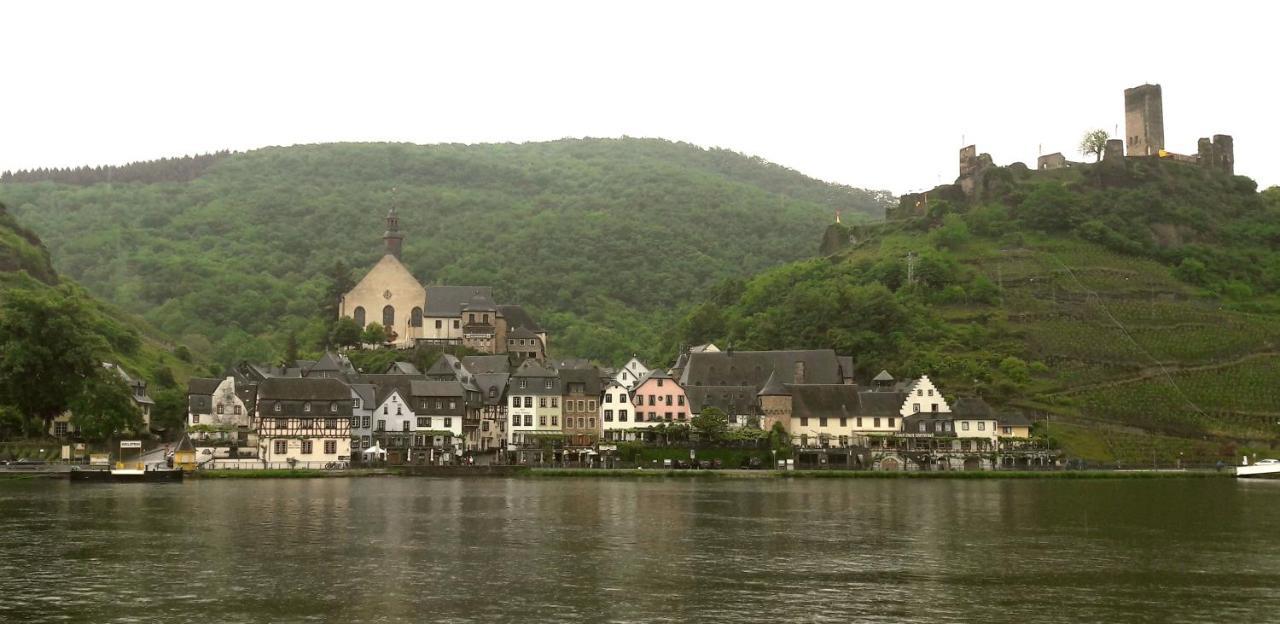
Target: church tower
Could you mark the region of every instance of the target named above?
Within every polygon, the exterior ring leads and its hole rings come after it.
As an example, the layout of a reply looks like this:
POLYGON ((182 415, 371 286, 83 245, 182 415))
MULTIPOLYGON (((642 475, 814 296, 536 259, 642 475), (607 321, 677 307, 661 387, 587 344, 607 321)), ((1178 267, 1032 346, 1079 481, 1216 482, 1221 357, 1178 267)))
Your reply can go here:
POLYGON ((386 253, 400 260, 402 251, 403 235, 399 232, 398 215, 395 206, 392 206, 387 215, 386 219, 386 230, 383 237, 386 247, 386 253))

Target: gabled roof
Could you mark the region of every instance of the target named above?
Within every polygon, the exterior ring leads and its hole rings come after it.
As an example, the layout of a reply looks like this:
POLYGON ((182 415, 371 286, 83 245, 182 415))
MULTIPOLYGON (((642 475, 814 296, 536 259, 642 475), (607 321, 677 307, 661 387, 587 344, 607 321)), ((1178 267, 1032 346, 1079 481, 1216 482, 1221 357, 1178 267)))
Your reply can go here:
POLYGON ((470 312, 496 312, 496 306, 488 295, 483 292, 478 292, 473 295, 463 304, 461 309, 470 312))
POLYGON ((410 395, 416 397, 462 397, 464 394, 464 389, 461 383, 457 381, 412 381, 410 384, 410 395))
POLYGON ((375 407, 376 395, 376 387, 372 384, 351 384, 350 387, 361 399, 363 409, 372 409, 375 407))
POLYGON ((506 399, 506 389, 508 382, 510 376, 506 373, 483 373, 475 375, 473 380, 478 390, 482 394, 482 399, 486 405, 500 405, 505 403, 506 399), (495 391, 493 397, 489 397, 489 393, 491 388, 495 391))
POLYGON ((899 415, 906 397, 904 393, 897 391, 885 391, 863 390, 859 392, 860 410, 860 415, 875 416, 886 416, 891 417, 899 415))
POLYGON ((325 371, 340 372, 345 370, 337 356, 327 350, 324 355, 317 361, 305 369, 309 373, 315 371, 325 371))
POLYGON ((432 378, 444 377, 459 378, 466 375, 462 372, 463 365, 456 357, 450 354, 443 354, 428 370, 425 375, 432 378))
POLYGON ((334 401, 351 400, 350 388, 343 382, 333 378, 271 378, 262 382, 259 388, 259 397, 264 400, 307 400, 334 401))
POLYGON ((588 358, 567 358, 554 361, 548 363, 551 367, 559 370, 570 369, 587 369, 598 370, 588 358))
POLYGON ((559 373, 565 393, 569 393, 570 384, 583 384, 583 393, 590 396, 596 396, 600 394, 601 389, 600 376, 598 370, 593 367, 588 368, 571 368, 561 369, 559 373))
POLYGON ((557 377, 557 371, 545 366, 539 361, 532 359, 525 359, 512 375, 512 377, 557 377))
POLYGON ((416 375, 420 375, 422 374, 412 362, 397 361, 390 364, 383 374, 416 375))
POLYGON ((526 328, 522 327, 518 327, 513 330, 509 331, 507 335, 508 339, 538 339, 538 335, 526 328))
POLYGON ((896 380, 887 370, 883 370, 873 378, 872 381, 877 382, 892 382, 896 380))
POLYGON ((424 308, 424 316, 431 317, 457 317, 461 315, 463 306, 477 295, 482 295, 487 299, 492 299, 491 286, 426 286, 426 300, 424 308))
POLYGON ((362 375, 362 381, 367 384, 375 385, 374 406, 382 404, 394 391, 398 391, 403 400, 410 396, 410 382, 425 380, 423 376, 405 375, 383 375, 362 375))
POLYGON ((506 321, 508 328, 524 328, 536 334, 544 333, 543 329, 523 307, 519 305, 497 305, 498 312, 506 321))
POLYGON ((829 417, 844 418, 867 415, 861 394, 856 386, 849 384, 804 384, 787 386, 792 396, 792 416, 811 418, 829 417))
POLYGON ((1032 426, 1032 422, 1020 411, 1014 412, 1007 412, 999 414, 998 419, 999 425, 1004 426, 1013 426, 1028 427, 1032 426))
POLYGON ((636 382, 633 387, 638 388, 651 379, 671 379, 675 381, 667 371, 659 369, 655 369, 649 371, 641 376, 636 382))
POLYGON ((690 353, 688 361, 682 372, 681 385, 686 387, 697 386, 750 385, 761 389, 775 370, 781 383, 795 383, 794 375, 797 361, 804 364, 804 383, 815 384, 838 384, 843 382, 835 352, 829 349, 821 350, 737 351, 690 353))
POLYGON ((487 355, 485 356, 467 356, 462 359, 462 364, 467 371, 474 375, 497 373, 510 374, 511 365, 507 355, 487 355))

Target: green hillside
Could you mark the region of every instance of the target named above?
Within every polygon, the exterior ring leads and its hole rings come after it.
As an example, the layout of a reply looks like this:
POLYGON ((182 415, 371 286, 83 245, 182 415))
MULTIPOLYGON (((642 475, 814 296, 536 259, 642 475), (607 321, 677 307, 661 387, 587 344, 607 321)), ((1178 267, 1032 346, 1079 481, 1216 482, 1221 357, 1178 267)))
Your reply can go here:
POLYGON ((931 373, 953 394, 980 394, 996 402, 1019 404, 1051 416, 1044 427, 1074 455, 1097 461, 1147 465, 1180 457, 1209 461, 1247 447, 1273 448, 1280 432, 1280 188, 1257 194, 1253 181, 1171 162, 1134 160, 1112 173, 1090 166, 1040 173, 1016 167, 989 173, 987 201, 976 205, 961 201, 932 200, 927 216, 869 226, 831 227, 823 241, 854 241, 826 258, 802 261, 771 270, 744 282, 727 282, 683 320, 673 341, 731 343, 740 348, 834 347, 854 355, 864 375, 884 368, 912 375, 931 373))
MULTIPOLYGON (((8 304, 22 301, 38 310, 62 312, 80 334, 84 354, 93 362, 109 361, 120 364, 131 374, 147 379, 152 397, 157 401, 153 423, 161 427, 179 422, 185 411, 185 396, 182 386, 194 370, 193 356, 175 351, 161 334, 140 319, 96 300, 75 283, 59 277, 50 262, 49 254, 42 242, 33 232, 20 226, 0 203, 0 324, 4 324, 8 304)), ((0 400, 0 440, 38 432, 39 427, 36 420, 0 400)), ((47 394, 54 390, 37 379, 21 378, 14 379, 0 379, 0 387, 17 387, 21 394, 47 394)), ((0 359, 21 349, 50 346, 5 342, 0 359)), ((31 326, 38 327, 58 321, 51 318, 34 318, 31 326)), ((59 352, 54 357, 73 355, 59 352)))
POLYGON ((552 333, 552 352, 614 360, 657 347, 662 328, 715 282, 812 255, 814 234, 840 209, 845 215, 882 214, 889 195, 824 183, 779 166, 732 152, 658 140, 621 139, 482 145, 335 144, 272 148, 196 160, 174 159, 170 182, 154 162, 131 175, 131 167, 17 173, 0 177, 0 195, 22 222, 48 240, 57 267, 99 296, 140 315, 193 348, 227 362, 236 357, 279 358, 289 333, 297 333, 304 350, 317 348, 326 334, 320 311, 339 260, 358 278, 381 254, 382 218, 393 203, 398 205, 405 237, 404 261, 417 276, 428 283, 492 284, 499 299, 528 306, 552 333))

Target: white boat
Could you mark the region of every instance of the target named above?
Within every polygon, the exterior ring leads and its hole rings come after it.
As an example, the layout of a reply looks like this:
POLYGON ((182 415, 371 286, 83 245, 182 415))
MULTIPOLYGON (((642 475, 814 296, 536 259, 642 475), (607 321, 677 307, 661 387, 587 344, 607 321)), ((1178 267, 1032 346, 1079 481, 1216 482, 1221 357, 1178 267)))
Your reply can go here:
POLYGON ((1235 468, 1235 473, 1238 478, 1280 478, 1280 460, 1272 459, 1264 459, 1252 465, 1243 465, 1235 468))

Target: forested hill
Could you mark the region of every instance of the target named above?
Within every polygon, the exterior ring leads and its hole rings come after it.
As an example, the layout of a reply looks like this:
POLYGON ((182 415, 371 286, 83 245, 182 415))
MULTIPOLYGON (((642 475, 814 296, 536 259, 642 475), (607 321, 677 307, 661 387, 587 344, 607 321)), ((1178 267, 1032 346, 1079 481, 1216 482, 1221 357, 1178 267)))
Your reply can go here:
MULTIPOLYGON (((333 144, 274 148, 218 156, 194 179, 152 183, 117 183, 127 172, 116 172, 111 183, 73 185, 50 181, 0 183, 0 200, 47 241, 58 269, 103 297, 141 315, 193 347, 225 361, 240 357, 275 359, 283 353, 287 333, 297 334, 304 349, 317 347, 325 332, 320 316, 337 262, 344 262, 357 280, 382 254, 383 216, 394 203, 405 235, 404 262, 427 283, 492 284, 499 299, 528 306, 552 333, 552 352, 612 360, 660 349, 660 334, 681 308, 722 278, 746 275, 814 253, 813 233, 831 221, 834 212, 881 216, 890 196, 821 182, 776 165, 729 151, 658 140, 587 140, 487 145, 333 144)), ((34 180, 36 173, 21 173, 11 180, 34 180)))
POLYGON ((853 241, 829 257, 802 261, 771 269, 749 280, 723 283, 681 323, 678 339, 692 345, 712 340, 746 349, 830 347, 855 356, 864 378, 885 367, 899 375, 931 374, 951 396, 979 394, 996 403, 1014 403, 1049 415, 1045 428, 1073 457, 1126 465, 1226 459, 1249 447, 1272 447, 1280 441, 1280 223, 1280 187, 1258 193, 1252 180, 1171 162, 1134 159, 1117 172, 1086 166, 1044 173, 1009 167, 988 173, 988 200, 979 203, 932 201, 926 216, 868 226, 830 227, 824 241, 853 241))
POLYGON ((185 393, 181 386, 196 367, 192 354, 176 348, 144 321, 98 301, 73 282, 62 278, 55 272, 42 242, 33 232, 20 226, 0 203, 0 440, 38 432, 41 428, 38 411, 59 413, 71 403, 90 401, 93 409, 101 408, 108 391, 101 385, 86 387, 84 373, 97 373, 102 362, 118 363, 132 376, 148 380, 150 394, 157 403, 153 412, 153 423, 158 429, 178 425, 185 413, 185 393))

